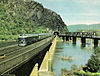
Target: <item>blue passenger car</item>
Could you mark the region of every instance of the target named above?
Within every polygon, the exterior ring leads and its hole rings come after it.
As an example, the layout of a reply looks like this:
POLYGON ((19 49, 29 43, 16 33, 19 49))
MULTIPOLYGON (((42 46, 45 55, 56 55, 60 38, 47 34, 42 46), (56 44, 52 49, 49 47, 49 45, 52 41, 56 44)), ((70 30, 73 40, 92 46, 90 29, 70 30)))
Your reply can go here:
POLYGON ((49 33, 40 33, 38 34, 24 34, 19 36, 18 41, 18 46, 25 46, 36 42, 43 39, 51 36, 53 34, 49 33))

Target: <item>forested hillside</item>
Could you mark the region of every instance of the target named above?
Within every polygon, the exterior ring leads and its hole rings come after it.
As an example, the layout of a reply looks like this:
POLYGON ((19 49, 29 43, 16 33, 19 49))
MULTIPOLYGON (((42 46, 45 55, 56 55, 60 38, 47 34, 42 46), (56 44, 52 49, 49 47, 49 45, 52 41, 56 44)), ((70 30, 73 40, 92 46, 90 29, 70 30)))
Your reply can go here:
POLYGON ((76 25, 69 25, 68 27, 69 31, 74 32, 76 32, 79 31, 77 32, 82 31, 100 31, 100 24, 93 24, 89 25, 83 24, 80 24, 76 25))
POLYGON ((27 33, 42 33, 56 31, 65 32, 67 31, 67 27, 66 26, 59 15, 52 11, 48 9, 43 7, 42 4, 36 3, 38 2, 27 0, 29 1, 23 0, 0 0, 0 39, 5 39, 5 37, 3 36, 16 35, 27 33))

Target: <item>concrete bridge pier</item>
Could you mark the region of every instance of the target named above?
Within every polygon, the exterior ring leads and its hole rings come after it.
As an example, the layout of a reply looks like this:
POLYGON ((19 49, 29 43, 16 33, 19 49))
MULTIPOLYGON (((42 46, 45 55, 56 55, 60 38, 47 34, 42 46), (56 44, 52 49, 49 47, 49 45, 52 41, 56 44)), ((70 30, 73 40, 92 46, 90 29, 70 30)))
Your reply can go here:
POLYGON ((81 49, 83 49, 86 45, 87 44, 81 44, 81 49))
POLYGON ((71 39, 73 38, 69 37, 70 40, 73 40, 71 39))
POLYGON ((98 45, 98 39, 96 38, 94 38, 94 47, 97 47, 98 45))
POLYGON ((86 38, 84 37, 82 37, 81 40, 82 45, 85 45, 86 43, 86 38))
POLYGON ((66 41, 69 41, 69 37, 67 35, 66 37, 66 41))
POLYGON ((62 37, 63 41, 65 41, 65 37, 63 35, 62 37))
POLYGON ((73 37, 73 44, 76 44, 76 37, 73 37))

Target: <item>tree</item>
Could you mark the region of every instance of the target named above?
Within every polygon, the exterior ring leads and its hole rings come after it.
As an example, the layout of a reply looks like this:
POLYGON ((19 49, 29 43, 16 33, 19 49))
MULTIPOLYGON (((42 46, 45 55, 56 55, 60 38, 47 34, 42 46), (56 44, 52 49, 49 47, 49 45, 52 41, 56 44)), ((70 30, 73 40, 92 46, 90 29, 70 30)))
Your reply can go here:
POLYGON ((91 72, 98 72, 100 69, 100 49, 99 51, 100 48, 96 48, 94 51, 94 53, 90 56, 92 57, 88 60, 88 64, 87 62, 85 69, 84 67, 83 70, 91 72))

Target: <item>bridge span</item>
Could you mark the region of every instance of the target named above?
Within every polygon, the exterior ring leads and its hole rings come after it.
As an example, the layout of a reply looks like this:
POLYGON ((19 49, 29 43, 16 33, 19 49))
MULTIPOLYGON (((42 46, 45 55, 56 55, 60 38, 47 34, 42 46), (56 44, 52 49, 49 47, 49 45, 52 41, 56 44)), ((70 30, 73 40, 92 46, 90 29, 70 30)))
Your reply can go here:
POLYGON ((86 39, 88 38, 89 39, 93 39, 94 41, 94 47, 98 46, 98 40, 100 40, 100 36, 97 36, 96 32, 68 32, 64 34, 58 34, 59 37, 62 37, 62 39, 68 41, 70 39, 72 39, 73 43, 76 44, 76 38, 81 38, 81 42, 83 45, 86 44, 86 39))

